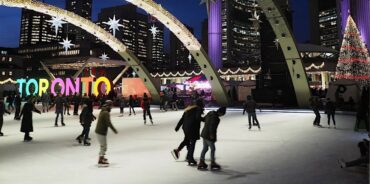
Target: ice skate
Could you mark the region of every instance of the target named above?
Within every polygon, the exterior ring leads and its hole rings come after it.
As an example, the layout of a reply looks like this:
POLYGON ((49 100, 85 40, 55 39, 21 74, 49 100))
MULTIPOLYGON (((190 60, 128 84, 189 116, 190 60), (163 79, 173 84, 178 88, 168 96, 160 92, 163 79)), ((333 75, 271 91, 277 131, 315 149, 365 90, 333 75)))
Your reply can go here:
POLYGON ((56 122, 54 126, 57 127, 58 127, 58 124, 56 122))
POLYGON ((24 137, 24 142, 29 142, 33 140, 33 138, 31 137, 26 137, 25 139, 24 137))
POLYGON ((0 131, 0 136, 4 136, 5 135, 1 132, 0 131))
POLYGON ((150 121, 153 126, 153 120, 151 119, 150 121))
POLYGON ((221 169, 221 166, 216 163, 217 162, 212 162, 211 165, 211 169, 212 171, 216 171, 221 169))
POLYGON ((62 126, 66 126, 63 122, 62 125, 62 126))
POLYGON ((208 165, 203 161, 205 160, 201 160, 198 165, 197 169, 200 170, 207 170, 208 165))
POLYGON ((178 160, 179 158, 179 151, 177 149, 173 149, 175 150, 171 151, 171 153, 175 160, 178 160))
POLYGON ((99 159, 98 163, 98 167, 108 167, 109 165, 108 160, 103 157, 105 156, 100 156, 99 159))
POLYGON ((144 120, 144 125, 146 125, 146 120, 144 120))
POLYGON ((193 159, 189 160, 188 161, 188 165, 191 166, 197 166, 197 162, 193 159))
POLYGON ((84 146, 90 146, 92 144, 90 142, 86 141, 84 141, 84 146))
POLYGON ((80 145, 82 142, 81 138, 82 140, 81 136, 78 136, 76 139, 80 145))

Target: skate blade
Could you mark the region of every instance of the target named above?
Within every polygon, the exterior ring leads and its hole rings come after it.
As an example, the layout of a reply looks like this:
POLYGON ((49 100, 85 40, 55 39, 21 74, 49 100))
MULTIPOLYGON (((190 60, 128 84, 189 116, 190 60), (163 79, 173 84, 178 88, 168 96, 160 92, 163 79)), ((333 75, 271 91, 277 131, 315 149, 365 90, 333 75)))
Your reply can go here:
POLYGON ((98 168, 104 168, 109 167, 109 164, 98 164, 98 168))
POLYGON ((177 158, 175 153, 172 151, 171 150, 171 154, 175 160, 178 160, 178 158, 177 158))
POLYGON ((206 168, 196 168, 200 171, 208 171, 208 169, 206 168))
POLYGON ((220 168, 211 168, 211 171, 220 171, 222 169, 220 168))

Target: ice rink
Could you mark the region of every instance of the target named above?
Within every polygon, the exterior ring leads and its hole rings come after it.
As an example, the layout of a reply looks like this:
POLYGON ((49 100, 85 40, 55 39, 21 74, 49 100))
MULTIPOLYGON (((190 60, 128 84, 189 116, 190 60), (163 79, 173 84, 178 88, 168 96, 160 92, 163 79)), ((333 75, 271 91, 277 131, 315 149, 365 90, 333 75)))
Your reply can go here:
MULTIPOLYGON (((35 140, 29 143, 23 142, 23 133, 19 132, 21 122, 13 120, 14 114, 5 116, 5 121, 3 129, 5 136, 0 138, 0 184, 125 184, 220 184, 350 184, 368 184, 368 172, 366 168, 341 169, 336 162, 340 158, 347 160, 359 158, 357 143, 367 137, 367 133, 357 133, 353 131, 355 116, 337 115, 337 129, 321 128, 312 127, 313 113, 262 112, 257 114, 262 128, 261 132, 255 127, 249 132, 247 124, 247 117, 242 115, 242 111, 229 111, 226 116, 222 117, 218 133, 219 140, 216 144, 216 153, 217 161, 223 168, 220 172, 200 171, 193 167, 187 166, 185 160, 186 148, 181 153, 180 161, 175 161, 170 153, 183 139, 183 131, 175 132, 174 128, 183 111, 175 111, 161 112, 157 109, 153 110, 154 125, 143 125, 142 114, 138 107, 136 116, 128 116, 126 108, 124 117, 119 117, 118 109, 114 109, 111 115, 113 123, 120 133, 116 135, 110 130, 108 137, 108 148, 107 157, 112 165, 108 168, 97 168, 99 147, 94 132, 96 120, 91 127, 91 147, 79 145, 75 139, 82 129, 76 116, 65 116, 66 127, 54 127, 55 114, 51 112, 42 115, 34 114, 34 132, 30 134, 35 140)), ((198 140, 194 158, 199 159, 202 143, 198 140)), ((321 124, 326 127, 326 117, 323 113, 321 124)), ((95 110, 93 114, 98 115, 99 110, 95 110)))

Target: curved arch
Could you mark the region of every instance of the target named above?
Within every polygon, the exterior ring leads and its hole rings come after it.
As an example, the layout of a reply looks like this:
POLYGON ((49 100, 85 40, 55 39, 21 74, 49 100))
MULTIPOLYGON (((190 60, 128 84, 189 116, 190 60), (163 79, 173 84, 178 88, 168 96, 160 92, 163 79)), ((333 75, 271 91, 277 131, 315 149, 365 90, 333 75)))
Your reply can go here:
POLYGON ((92 22, 73 13, 63 9, 40 2, 31 0, 0 0, 0 5, 11 7, 23 8, 28 9, 45 14, 52 16, 59 16, 64 20, 76 26, 81 28, 95 36, 99 39, 103 41, 122 57, 133 68, 140 78, 142 78, 144 83, 150 92, 152 97, 154 101, 159 101, 159 93, 158 89, 154 86, 154 81, 147 69, 143 66, 138 58, 121 42, 111 34, 92 22))
POLYGON ((300 107, 309 107, 309 99, 311 95, 305 70, 303 66, 301 57, 298 51, 294 37, 290 28, 288 22, 277 5, 273 0, 259 0, 257 1, 264 13, 266 17, 273 29, 281 47, 287 64, 289 69, 290 75, 292 79, 293 84, 296 95, 297 102, 300 107))
POLYGON ((156 3, 151 0, 125 0, 142 9, 152 16, 158 20, 164 25, 173 33, 174 33, 189 51, 202 69, 204 75, 206 76, 212 87, 212 92, 217 102, 221 105, 229 105, 230 100, 222 83, 222 81, 217 71, 214 67, 209 58, 207 54, 198 41, 190 31, 175 17, 171 13, 166 10, 162 8, 162 6, 156 3))

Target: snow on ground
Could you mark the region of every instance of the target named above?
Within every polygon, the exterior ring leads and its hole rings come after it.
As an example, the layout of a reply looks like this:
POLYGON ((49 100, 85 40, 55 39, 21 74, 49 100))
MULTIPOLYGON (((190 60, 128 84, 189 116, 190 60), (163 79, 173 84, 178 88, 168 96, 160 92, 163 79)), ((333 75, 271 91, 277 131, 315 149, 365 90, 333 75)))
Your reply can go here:
MULTIPOLYGON (((42 115, 34 114, 34 131, 31 135, 35 140, 29 143, 23 142, 23 134, 19 132, 21 122, 12 120, 13 116, 5 116, 5 123, 3 130, 6 136, 0 138, 0 184, 64 184, 99 183, 120 184, 124 183, 133 184, 157 184, 173 183, 180 184, 184 183, 201 184, 232 184, 236 183, 245 184, 329 184, 368 183, 368 171, 364 168, 340 169, 337 163, 337 159, 342 158, 349 160, 359 157, 357 146, 358 141, 367 138, 367 134, 353 132, 355 117, 345 115, 337 115, 337 129, 319 128, 313 128, 312 123, 314 117, 313 113, 295 113, 267 112, 257 113, 263 130, 259 132, 255 126, 250 132, 247 125, 247 117, 242 115, 241 111, 228 112, 226 116, 221 118, 218 136, 219 140, 216 144, 216 153, 217 161, 223 168, 221 172, 201 171, 189 166, 185 163, 186 148, 181 153, 180 161, 175 161, 169 152, 183 140, 183 133, 174 131, 175 126, 183 111, 160 112, 157 108, 153 110, 154 126, 149 125, 143 126, 142 113, 138 107, 136 116, 128 116, 127 109, 123 118, 118 116, 119 109, 112 110, 112 121, 120 133, 116 135, 110 131, 108 137, 108 148, 107 157, 111 163, 110 168, 97 168, 99 146, 95 137, 95 120, 91 131, 92 143, 90 147, 81 146, 74 139, 83 131, 76 116, 65 116, 66 127, 54 127, 54 113, 50 112, 42 115)), ((198 160, 202 147, 202 142, 198 140, 195 155, 198 160)), ((326 117, 322 115, 322 125, 326 126, 326 117)), ((98 115, 99 109, 93 112, 98 115)))

